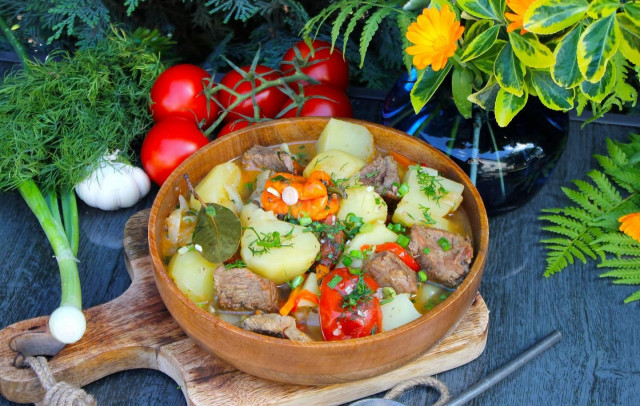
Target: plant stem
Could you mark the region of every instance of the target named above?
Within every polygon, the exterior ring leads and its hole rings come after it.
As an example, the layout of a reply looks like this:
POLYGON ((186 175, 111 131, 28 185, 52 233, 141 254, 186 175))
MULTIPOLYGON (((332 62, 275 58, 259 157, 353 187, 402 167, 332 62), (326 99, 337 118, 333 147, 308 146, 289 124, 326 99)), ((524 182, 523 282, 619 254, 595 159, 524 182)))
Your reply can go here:
POLYGON ((76 195, 74 189, 72 188, 61 193, 61 201, 65 231, 67 236, 67 239, 75 256, 77 255, 79 243, 79 220, 76 195))
POLYGON ((23 46, 19 42, 15 36, 12 31, 7 25, 4 17, 0 14, 0 29, 15 52, 21 61, 24 69, 28 69, 26 61, 28 60, 27 54, 23 46))
POLYGON ((82 309, 82 304, 80 283, 77 266, 77 261, 64 229, 60 221, 56 219, 49 209, 46 201, 40 190, 33 180, 28 180, 18 186, 18 190, 38 220, 46 235, 53 249, 58 265, 60 271, 61 285, 61 306, 66 305, 74 306, 80 310, 82 309))

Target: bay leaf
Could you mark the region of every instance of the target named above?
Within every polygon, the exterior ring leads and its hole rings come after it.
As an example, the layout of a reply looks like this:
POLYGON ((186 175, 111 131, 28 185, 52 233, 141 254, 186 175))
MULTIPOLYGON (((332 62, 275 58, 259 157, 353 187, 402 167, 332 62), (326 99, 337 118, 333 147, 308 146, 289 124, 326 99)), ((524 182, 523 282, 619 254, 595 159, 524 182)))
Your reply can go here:
POLYGON ((207 203, 206 207, 201 207, 198 213, 192 240, 194 244, 199 244, 202 248, 201 255, 208 261, 214 263, 221 263, 232 257, 236 252, 240 243, 242 229, 240 220, 236 214, 226 207, 215 203, 207 203))

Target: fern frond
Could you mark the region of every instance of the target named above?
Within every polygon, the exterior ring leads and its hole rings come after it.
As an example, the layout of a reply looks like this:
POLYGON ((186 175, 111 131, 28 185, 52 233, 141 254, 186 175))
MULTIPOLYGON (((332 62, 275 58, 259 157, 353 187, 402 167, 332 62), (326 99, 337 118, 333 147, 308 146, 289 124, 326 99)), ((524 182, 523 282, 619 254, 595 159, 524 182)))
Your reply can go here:
MULTIPOLYGON (((569 188, 563 187, 561 189, 568 198, 574 203, 587 212, 591 214, 599 214, 601 211, 599 206, 591 202, 592 198, 585 194, 569 188)), ((586 182, 577 182, 576 185, 581 185, 586 184, 586 182)))
POLYGON ((609 174, 617 185, 622 188, 629 193, 633 193, 635 190, 634 185, 630 184, 623 179, 621 179, 621 173, 623 172, 610 157, 595 155, 594 157, 607 174, 609 174))
POLYGON ((547 252, 547 265, 543 274, 546 278, 562 270, 568 266, 568 265, 573 264, 573 258, 567 251, 561 250, 555 250, 547 252))
POLYGON ((625 304, 634 301, 640 300, 640 290, 638 290, 624 300, 624 302, 625 304))
MULTIPOLYGON (((402 33, 406 33, 408 28, 412 22, 411 18, 408 15, 400 13, 402 14, 398 14, 396 19, 398 27, 402 33)), ((406 51, 402 52, 403 57, 403 61, 407 72, 410 72, 413 64, 412 56, 411 56, 406 51)), ((411 44, 405 35, 401 35, 402 41, 402 49, 406 50, 411 44)))
POLYGON ((332 25, 331 35, 331 39, 332 47, 335 46, 340 33, 340 31, 347 18, 352 12, 356 6, 355 2, 344 6, 334 21, 332 25))
POLYGON ((610 271, 599 275, 602 277, 608 277, 612 276, 619 277, 626 277, 623 275, 633 276, 640 275, 640 261, 636 258, 627 258, 623 259, 608 259, 598 264, 598 268, 614 268, 610 271))
POLYGON ((609 245, 621 247, 627 247, 636 248, 640 250, 640 244, 629 236, 620 232, 613 232, 602 235, 595 242, 605 247, 609 245))
POLYGON ((372 4, 365 4, 365 5, 356 10, 353 14, 347 26, 343 35, 343 49, 346 48, 348 40, 351 34, 355 29, 358 22, 364 17, 365 13, 375 6, 372 4))
POLYGON ((256 2, 248 0, 210 0, 205 4, 211 14, 221 12, 225 13, 224 22, 226 24, 232 19, 244 22, 255 15, 260 9, 259 5, 256 2))
POLYGON ((601 206, 603 210, 607 210, 614 206, 618 204, 622 201, 622 197, 618 191, 605 174, 597 170, 591 170, 587 175, 592 179, 595 184, 599 189, 600 193, 605 200, 606 198, 605 203, 601 206))
POLYGON ((378 28, 383 19, 395 11, 393 8, 380 8, 369 17, 364 26, 362 32, 360 39, 360 56, 361 54, 360 68, 363 67, 367 50, 371 41, 378 30, 378 28))
POLYGON ((613 280, 612 283, 617 284, 627 285, 631 285, 640 284, 640 275, 636 277, 635 277, 619 279, 613 280))

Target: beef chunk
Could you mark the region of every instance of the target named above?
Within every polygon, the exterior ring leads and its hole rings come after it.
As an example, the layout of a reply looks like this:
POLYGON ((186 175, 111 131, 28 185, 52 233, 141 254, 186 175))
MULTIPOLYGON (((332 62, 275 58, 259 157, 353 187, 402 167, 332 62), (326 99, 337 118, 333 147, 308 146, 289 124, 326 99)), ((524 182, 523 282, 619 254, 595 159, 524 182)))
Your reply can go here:
POLYGON ((240 325, 241 328, 261 334, 282 338, 286 338, 295 341, 308 342, 312 339, 296 327, 295 319, 289 316, 285 316, 275 313, 270 313, 266 314, 253 315, 244 320, 240 325))
POLYGON ((397 164, 393 157, 387 156, 385 157, 378 157, 370 164, 364 167, 360 171, 360 180, 363 184, 374 187, 377 193, 381 195, 387 202, 392 203, 401 200, 397 195, 398 187, 393 185, 395 183, 399 185, 400 181, 397 164))
MULTIPOLYGON (((345 236, 345 232, 337 228, 330 232, 322 232, 319 236, 319 240, 321 243, 319 264, 324 265, 331 269, 333 269, 337 263, 340 256, 344 248, 345 236)), ((336 222, 336 215, 329 215, 324 221, 324 223, 333 226, 336 222)))
POLYGON ((421 267, 427 274, 429 279, 450 287, 454 287, 459 284, 469 271, 469 266, 473 256, 473 248, 469 239, 459 234, 444 230, 427 227, 420 225, 415 225, 411 231, 410 237, 409 250, 421 267), (441 238, 445 238, 451 247, 448 251, 444 251, 438 242, 441 238), (427 253, 423 252, 428 248, 427 253))
POLYGON ((394 253, 387 251, 382 251, 370 257, 366 262, 363 267, 364 272, 371 275, 380 287, 392 287, 398 294, 403 293, 413 294, 417 292, 417 273, 410 268, 394 253))
POLYGON ((292 156, 283 150, 266 147, 265 146, 255 145, 244 153, 242 157, 242 163, 246 169, 255 170, 260 170, 269 169, 275 172, 285 172, 297 174, 299 173, 301 168, 294 160, 292 156))
POLYGON ((234 310, 260 310, 266 312, 273 312, 278 311, 278 296, 277 287, 275 283, 256 274, 246 268, 236 268, 226 269, 223 264, 214 271, 214 275, 215 287, 218 305, 221 309, 234 310))

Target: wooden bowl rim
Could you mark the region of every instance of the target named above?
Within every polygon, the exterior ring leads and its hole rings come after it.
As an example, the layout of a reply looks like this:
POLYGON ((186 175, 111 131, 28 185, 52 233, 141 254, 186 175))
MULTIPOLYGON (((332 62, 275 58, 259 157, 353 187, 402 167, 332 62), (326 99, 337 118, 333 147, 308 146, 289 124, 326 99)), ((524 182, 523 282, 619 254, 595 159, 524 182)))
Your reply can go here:
POLYGON ((423 141, 396 129, 362 120, 341 118, 339 119, 393 133, 409 142, 417 142, 429 150, 455 171, 464 182, 464 187, 468 188, 478 208, 481 227, 478 252, 474 256, 469 272, 462 282, 451 295, 432 310, 413 321, 397 328, 370 336, 345 340, 300 342, 260 334, 245 330, 221 319, 199 307, 178 289, 177 285, 171 280, 158 252, 155 234, 155 226, 161 203, 175 179, 185 173, 184 168, 201 155, 207 154, 209 150, 214 149, 222 142, 229 142, 260 129, 275 125, 279 126, 297 122, 327 123, 330 118, 316 117, 296 117, 265 122, 246 127, 224 136, 226 138, 214 140, 197 151, 174 170, 161 187, 154 200, 150 213, 148 229, 149 247, 157 284, 159 278, 179 300, 191 310, 213 324, 250 340, 257 340, 275 345, 294 348, 302 346, 312 349, 347 349, 359 344, 372 344, 420 327, 447 310, 456 303, 458 297, 462 296, 477 277, 482 275, 488 250, 489 238, 489 224, 485 207, 479 193, 467 175, 455 162, 440 151, 423 141))

